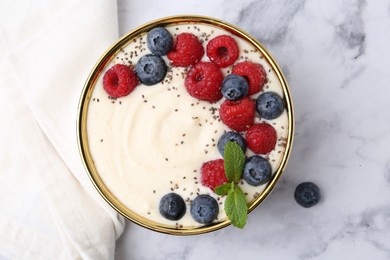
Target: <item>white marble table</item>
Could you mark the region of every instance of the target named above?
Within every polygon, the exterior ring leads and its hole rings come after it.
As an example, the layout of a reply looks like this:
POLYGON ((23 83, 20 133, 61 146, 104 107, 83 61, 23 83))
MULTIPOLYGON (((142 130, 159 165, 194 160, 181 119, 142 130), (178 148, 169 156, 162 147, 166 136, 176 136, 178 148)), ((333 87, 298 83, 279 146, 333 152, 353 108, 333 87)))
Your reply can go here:
POLYGON ((119 0, 118 4, 120 35, 146 22, 164 16, 178 14, 198 14, 216 17, 238 25, 258 38, 271 52, 281 66, 287 78, 293 95, 296 117, 296 132, 292 155, 280 183, 263 204, 250 214, 246 229, 240 230, 230 227, 203 236, 179 237, 155 233, 127 221, 125 232, 117 243, 116 259, 332 259, 390 259, 390 32, 390 1, 342 0, 325 1, 283 0, 274 1, 258 0, 213 1, 149 0, 139 1, 119 0), (318 205, 309 209, 302 208, 294 201, 293 194, 296 185, 304 181, 313 181, 321 188, 323 199, 318 205))

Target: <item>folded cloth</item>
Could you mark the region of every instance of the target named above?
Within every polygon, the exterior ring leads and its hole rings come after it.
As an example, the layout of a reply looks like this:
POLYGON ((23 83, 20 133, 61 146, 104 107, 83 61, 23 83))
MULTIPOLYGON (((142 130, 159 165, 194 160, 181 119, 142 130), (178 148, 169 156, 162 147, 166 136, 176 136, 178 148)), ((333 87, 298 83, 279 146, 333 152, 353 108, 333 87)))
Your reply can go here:
POLYGON ((0 255, 14 259, 114 259, 115 241, 123 231, 124 221, 100 196, 91 183, 82 164, 77 147, 76 124, 78 103, 83 85, 93 65, 101 55, 118 37, 116 0, 10 1, 0 3, 0 109, 0 138, 1 142, 0 157, 0 255))

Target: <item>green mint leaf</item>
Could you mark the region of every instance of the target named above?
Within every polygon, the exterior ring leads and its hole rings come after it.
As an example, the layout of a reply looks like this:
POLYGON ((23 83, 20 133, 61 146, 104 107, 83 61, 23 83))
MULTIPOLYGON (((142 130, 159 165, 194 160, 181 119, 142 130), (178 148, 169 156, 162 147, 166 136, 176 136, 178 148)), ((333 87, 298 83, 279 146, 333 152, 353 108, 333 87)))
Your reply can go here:
POLYGON ((225 211, 232 225, 241 229, 245 226, 246 222, 247 222, 248 208, 245 196, 240 187, 236 185, 234 189, 230 189, 226 198, 224 206, 225 211))
POLYGON ((231 183, 225 183, 223 184, 218 186, 214 188, 214 192, 218 195, 222 196, 227 194, 231 188, 231 183))
POLYGON ((245 155, 240 147, 236 142, 228 141, 224 148, 224 167, 226 176, 229 182, 235 181, 233 182, 238 183, 241 177, 243 170, 245 162, 245 155))

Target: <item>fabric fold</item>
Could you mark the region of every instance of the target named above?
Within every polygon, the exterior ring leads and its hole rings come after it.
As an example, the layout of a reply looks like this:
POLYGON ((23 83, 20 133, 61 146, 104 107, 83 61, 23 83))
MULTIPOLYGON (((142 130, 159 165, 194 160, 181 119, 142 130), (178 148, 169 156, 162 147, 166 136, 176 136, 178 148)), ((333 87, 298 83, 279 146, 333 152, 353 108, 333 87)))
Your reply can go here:
POLYGON ((115 251, 115 241, 123 231, 125 221, 99 195, 90 181, 82 164, 78 150, 76 132, 77 106, 84 83, 94 64, 103 53, 118 37, 118 31, 116 1, 111 0, 85 1, 73 0, 71 1, 10 1, 0 12, 0 52, 2 56, 0 66, 4 74, 0 79, 3 102, 0 114, 0 119, 8 128, 0 130, 0 136, 4 149, 0 153, 0 162, 8 162, 0 164, 0 179, 2 186, 8 187, 0 192, 0 202, 11 196, 14 203, 9 203, 1 215, 0 230, 0 255, 18 258, 26 257, 51 258, 51 247, 59 253, 53 255, 61 257, 61 246, 68 257, 87 259, 112 259, 115 251), (28 235, 17 236, 24 233, 37 233, 35 241, 28 241, 28 235), (48 248, 41 244, 45 240, 52 241, 56 245, 48 248), (40 205, 41 213, 33 209, 40 205), (29 216, 19 217, 27 212, 29 216), (30 197, 23 195, 24 190, 30 197))

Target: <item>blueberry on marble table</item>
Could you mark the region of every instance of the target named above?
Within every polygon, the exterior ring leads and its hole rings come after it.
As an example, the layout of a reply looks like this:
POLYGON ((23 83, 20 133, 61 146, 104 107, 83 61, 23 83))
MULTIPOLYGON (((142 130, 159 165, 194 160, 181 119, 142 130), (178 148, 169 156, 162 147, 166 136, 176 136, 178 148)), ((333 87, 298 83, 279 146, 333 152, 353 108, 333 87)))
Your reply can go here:
POLYGON ((319 187, 315 184, 311 182, 303 182, 297 186, 295 190, 294 197, 297 203, 303 207, 308 208, 309 208, 315 205, 320 201, 321 197, 321 195, 319 187))

